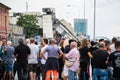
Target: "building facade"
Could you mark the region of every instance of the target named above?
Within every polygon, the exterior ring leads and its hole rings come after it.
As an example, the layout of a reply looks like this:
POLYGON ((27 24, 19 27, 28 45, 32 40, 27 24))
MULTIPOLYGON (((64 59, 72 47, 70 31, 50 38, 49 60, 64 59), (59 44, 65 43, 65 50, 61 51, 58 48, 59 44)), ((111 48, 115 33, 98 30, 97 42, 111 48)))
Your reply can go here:
POLYGON ((18 39, 21 38, 25 39, 25 35, 23 33, 23 27, 21 27, 17 25, 11 25, 10 23, 9 35, 7 39, 12 41, 12 45, 14 46, 18 45, 18 39))
POLYGON ((87 19, 74 19, 74 31, 79 35, 87 35, 87 19))
POLYGON ((5 5, 1 3, 0 4, 0 37, 3 38, 7 38, 8 34, 9 34, 9 12, 10 8, 5 5))
MULTIPOLYGON (((58 40, 62 37, 64 38, 68 37, 72 38, 77 39, 76 33, 75 33, 73 29, 69 23, 63 19, 62 20, 58 20, 55 15, 55 10, 50 8, 43 8, 43 12, 45 13, 41 14, 40 12, 31 12, 19 13, 13 12, 15 13, 10 13, 9 17, 10 23, 11 25, 15 25, 17 21, 17 18, 19 18, 21 14, 22 15, 26 14, 30 15, 28 14, 33 15, 37 15, 38 21, 37 25, 39 25, 38 36, 42 36, 42 37, 50 39, 51 38, 56 38, 54 39, 58 40)), ((38 39, 37 37, 36 35, 36 39, 38 39)))

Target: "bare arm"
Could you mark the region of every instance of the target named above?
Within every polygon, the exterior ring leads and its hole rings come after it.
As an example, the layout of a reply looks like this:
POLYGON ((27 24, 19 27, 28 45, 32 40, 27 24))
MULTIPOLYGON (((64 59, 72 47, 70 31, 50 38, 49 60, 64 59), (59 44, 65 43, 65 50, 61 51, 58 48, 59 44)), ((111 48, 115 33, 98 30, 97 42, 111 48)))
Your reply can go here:
POLYGON ((111 62, 110 63, 108 59, 110 58, 108 56, 107 59, 105 63, 107 64, 105 65, 109 65, 111 62))
POLYGON ((63 56, 63 53, 60 49, 60 53, 59 51, 60 55, 58 56, 61 57, 63 56))
POLYGON ((93 54, 92 56, 91 52, 88 52, 88 54, 89 58, 93 58, 93 54))
POLYGON ((43 49, 41 53, 40 52, 40 57, 41 57, 46 60, 45 56, 44 58, 45 51, 43 49))

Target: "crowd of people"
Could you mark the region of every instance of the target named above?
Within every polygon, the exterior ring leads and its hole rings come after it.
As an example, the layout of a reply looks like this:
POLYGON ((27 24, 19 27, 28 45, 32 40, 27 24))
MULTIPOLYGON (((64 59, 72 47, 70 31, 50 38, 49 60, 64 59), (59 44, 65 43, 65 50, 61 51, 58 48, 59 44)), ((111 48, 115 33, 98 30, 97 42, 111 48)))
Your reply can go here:
POLYGON ((15 79, 15 75, 17 74, 18 80, 120 80, 120 41, 119 41, 114 37, 111 42, 107 40, 101 39, 98 41, 91 41, 86 38, 82 39, 80 42, 73 39, 67 39, 61 38, 57 44, 55 39, 51 39, 49 40, 45 38, 41 38, 41 44, 39 45, 38 46, 34 38, 26 39, 25 42, 23 38, 19 38, 18 43, 20 44, 15 47, 12 47, 12 42, 10 41, 4 42, 1 38, 0 41, 0 79, 3 80, 13 80, 15 79))

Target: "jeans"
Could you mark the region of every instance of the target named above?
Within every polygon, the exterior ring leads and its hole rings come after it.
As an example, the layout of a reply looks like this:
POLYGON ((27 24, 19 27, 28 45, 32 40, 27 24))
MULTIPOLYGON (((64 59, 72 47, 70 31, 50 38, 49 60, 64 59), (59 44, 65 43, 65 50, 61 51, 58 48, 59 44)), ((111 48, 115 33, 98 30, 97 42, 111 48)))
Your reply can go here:
POLYGON ((28 70, 27 66, 19 66, 18 69, 18 80, 27 80, 28 78, 28 70))
POLYGON ((14 71, 14 78, 18 69, 18 65, 17 61, 15 61, 13 69, 14 71))
POLYGON ((78 80, 77 77, 77 72, 76 72, 69 70, 68 75, 68 80, 78 80))
POLYGON ((41 71, 42 75, 42 80, 45 80, 45 71, 44 67, 45 69, 45 64, 41 64, 41 69, 42 67, 41 71))
POLYGON ((80 62, 81 66, 80 64, 81 69, 79 78, 81 79, 79 80, 89 80, 88 68, 88 64, 90 63, 84 62, 80 62))
POLYGON ((113 80, 113 68, 111 67, 107 67, 108 69, 108 78, 109 80, 113 80))
POLYGON ((106 69, 94 68, 93 73, 93 80, 108 80, 108 70, 106 69))

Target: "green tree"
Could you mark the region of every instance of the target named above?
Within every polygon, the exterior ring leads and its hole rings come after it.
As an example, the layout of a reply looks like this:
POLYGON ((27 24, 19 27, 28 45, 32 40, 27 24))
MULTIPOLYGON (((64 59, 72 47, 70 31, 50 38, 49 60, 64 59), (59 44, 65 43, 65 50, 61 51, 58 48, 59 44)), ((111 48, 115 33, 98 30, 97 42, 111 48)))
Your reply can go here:
POLYGON ((34 35, 38 34, 38 32, 39 26, 37 25, 38 21, 37 16, 35 15, 30 15, 24 14, 26 15, 22 15, 18 18, 17 25, 22 26, 24 29, 25 37, 28 38, 29 38, 34 35))

